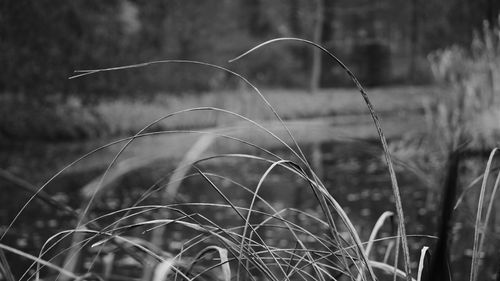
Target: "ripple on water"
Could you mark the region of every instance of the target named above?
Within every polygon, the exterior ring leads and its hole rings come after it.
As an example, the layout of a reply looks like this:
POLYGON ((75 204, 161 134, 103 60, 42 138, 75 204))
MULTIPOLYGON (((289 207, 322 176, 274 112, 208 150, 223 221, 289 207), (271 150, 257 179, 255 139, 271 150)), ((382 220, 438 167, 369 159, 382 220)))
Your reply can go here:
POLYGON ((362 208, 360 212, 361 216, 366 217, 371 215, 371 210, 368 208, 362 208))
POLYGON ((359 195, 361 194, 355 193, 349 193, 347 196, 347 201, 352 202, 359 201, 361 196, 359 195))
POLYGON ((377 191, 372 194, 372 198, 370 198, 374 201, 380 201, 382 199, 383 195, 381 192, 377 191))
POLYGON ((28 243, 28 240, 25 238, 24 237, 16 239, 16 245, 21 248, 23 248, 27 247, 28 243))

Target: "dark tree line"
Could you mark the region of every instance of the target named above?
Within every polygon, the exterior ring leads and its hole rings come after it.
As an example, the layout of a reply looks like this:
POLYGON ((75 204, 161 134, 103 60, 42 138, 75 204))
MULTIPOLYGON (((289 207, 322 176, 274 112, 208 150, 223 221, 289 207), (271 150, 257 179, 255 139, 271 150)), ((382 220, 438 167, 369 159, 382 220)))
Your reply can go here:
MULTIPOLYGON (((210 0, 201 1, 189 0, 148 1, 144 0, 68 0, 3 0, 0 4, 0 62, 2 69, 0 80, 0 91, 4 93, 21 93, 27 96, 42 98, 48 94, 76 94, 92 97, 139 94, 146 92, 173 91, 199 91, 215 89, 233 84, 219 73, 198 67, 179 65, 160 66, 98 75, 84 79, 67 81, 74 69, 97 68, 128 64, 159 59, 191 59, 226 65, 228 59, 267 39, 284 36, 294 36, 317 41, 332 50, 370 85, 399 82, 415 81, 418 75, 425 76, 425 55, 432 50, 453 44, 470 45, 473 29, 480 29, 483 19, 496 20, 500 4, 493 0, 464 1, 458 0, 429 1, 417 0, 406 2, 395 0, 374 1, 364 0, 353 1, 347 0, 293 0, 289 1, 241 0, 230 1, 210 0), (380 77, 374 76, 375 71, 382 73, 380 77)), ((249 59, 230 66, 261 85, 284 87, 313 87, 341 85, 347 83, 343 75, 323 57, 316 60, 310 48, 293 44, 282 44, 263 49, 249 59), (317 74, 310 75, 314 68, 317 74), (321 64, 318 72, 317 61, 321 64)))

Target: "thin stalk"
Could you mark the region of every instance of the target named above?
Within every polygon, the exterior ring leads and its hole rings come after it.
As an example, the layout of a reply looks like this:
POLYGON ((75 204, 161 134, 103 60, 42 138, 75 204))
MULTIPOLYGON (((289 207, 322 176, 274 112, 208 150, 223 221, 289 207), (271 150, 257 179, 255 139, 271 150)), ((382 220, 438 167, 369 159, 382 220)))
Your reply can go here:
POLYGON ((314 42, 308 40, 296 38, 278 38, 276 39, 272 39, 258 45, 230 61, 233 62, 266 45, 277 42, 284 41, 295 41, 308 44, 320 49, 336 62, 347 74, 349 76, 360 92, 367 106, 376 128, 381 143, 384 151, 384 156, 387 163, 391 181, 391 184, 393 191, 398 219, 398 226, 401 236, 406 277, 406 281, 411 281, 411 273, 409 248, 406 235, 405 220, 399 188, 396 176, 386 138, 382 130, 379 119, 369 98, 368 95, 358 80, 348 67, 339 59, 329 51, 320 45, 314 42))

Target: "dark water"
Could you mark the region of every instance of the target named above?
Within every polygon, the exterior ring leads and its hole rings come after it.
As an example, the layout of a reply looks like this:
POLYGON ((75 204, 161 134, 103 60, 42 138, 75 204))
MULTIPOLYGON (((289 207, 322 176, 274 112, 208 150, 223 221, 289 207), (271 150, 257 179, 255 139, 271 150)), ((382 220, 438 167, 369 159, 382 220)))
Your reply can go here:
MULTIPOLYGON (((353 141, 349 142, 332 142, 304 147, 304 152, 328 190, 341 205, 358 230, 362 240, 367 240, 378 217, 385 211, 395 211, 390 181, 379 144, 375 142, 353 141)), ((59 230, 73 227, 77 219, 34 200, 2 242, 35 254, 46 239, 59 230)), ((123 178, 118 185, 110 189, 97 199, 92 212, 94 216, 133 205, 149 189, 158 189, 168 181, 169 173, 174 167, 173 163, 165 162, 151 168, 143 169, 123 178)), ((211 177, 214 182, 236 205, 247 206, 252 197, 248 192, 236 187, 232 180, 254 189, 270 164, 261 161, 233 158, 225 158, 198 164, 199 168, 206 172, 225 177, 211 177)), ((436 202, 429 202, 429 189, 418 177, 400 167, 397 171, 406 218, 408 234, 421 235, 434 235, 439 212, 436 202)), ((319 213, 317 201, 305 182, 283 168, 276 168, 268 176, 258 194, 279 208, 298 208, 312 214, 319 213)), ((452 250, 452 265, 456 274, 455 280, 467 280, 470 263, 470 249, 472 245, 470 209, 459 214, 453 223, 452 250)), ((89 171, 82 173, 61 175, 46 191, 76 209, 82 208, 82 198, 79 192, 80 187, 98 175, 101 171, 89 171)), ((223 199, 199 174, 185 179, 180 189, 181 196, 175 201, 190 202, 224 203, 223 199)), ((3 180, 0 214, 1 224, 7 225, 28 196, 3 180)), ((237 219, 236 214, 205 206, 183 206, 181 210, 198 212, 223 225, 232 225, 237 219)), ((13 163, 13 158, 6 157, 6 162, 33 169, 30 178, 38 184, 47 177, 49 168, 37 170, 37 161, 30 162, 18 156, 13 163)), ((428 237, 416 236, 409 238, 413 268, 417 267, 421 246, 434 246, 436 241, 428 237)), ((169 232, 167 249, 174 252, 180 249, 182 240, 189 235, 176 228, 169 232)), ((376 260, 382 260, 387 252, 388 240, 375 247, 372 257, 376 260)), ((15 272, 21 272, 28 262, 8 254, 15 272)), ((379 236, 384 237, 394 235, 395 227, 386 222, 379 236)), ((495 269, 493 260, 484 259, 483 263, 487 268, 484 278, 490 276, 495 269)), ((160 203, 161 192, 154 192, 142 204, 160 203)), ((274 239, 278 244, 287 239, 276 233, 264 233, 267 239, 274 239)), ((60 156, 66 160, 81 154, 82 150, 77 149, 60 156)), ((273 150, 284 158, 295 158, 288 150, 273 150)), ((41 149, 39 159, 59 156, 41 149)), ((113 222, 114 216, 100 221, 104 225, 113 222)), ((142 219, 154 218, 157 213, 146 213, 142 219)), ((139 231, 134 233, 147 237, 139 231)), ((489 254, 494 255, 494 250, 490 250, 489 254)), ((434 193, 440 194, 437 188, 434 193)), ((255 220, 263 219, 256 216, 255 220)))

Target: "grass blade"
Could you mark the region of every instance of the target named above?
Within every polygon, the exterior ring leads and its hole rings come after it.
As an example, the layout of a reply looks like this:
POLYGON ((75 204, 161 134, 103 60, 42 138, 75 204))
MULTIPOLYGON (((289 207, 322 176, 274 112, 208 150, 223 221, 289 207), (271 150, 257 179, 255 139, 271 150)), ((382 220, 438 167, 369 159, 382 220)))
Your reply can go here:
POLYGON ((346 65, 332 53, 320 45, 314 42, 308 40, 296 38, 278 38, 269 40, 256 46, 230 61, 231 62, 238 60, 252 52, 266 45, 277 42, 284 41, 294 41, 308 44, 320 49, 336 62, 347 74, 351 79, 360 92, 367 106, 376 128, 384 151, 384 155, 388 168, 395 201, 398 220, 398 228, 400 229, 405 267, 406 277, 407 281, 411 281, 411 272, 409 248, 406 235, 405 220, 403 208, 398 183, 385 136, 382 130, 379 119, 369 98, 368 95, 356 77, 346 65))
POLYGON ((427 266, 428 261, 429 263, 428 253, 429 247, 425 246, 421 249, 421 252, 418 269, 417 281, 427 281, 428 276, 425 276, 423 280, 422 278, 424 272, 424 270, 427 266))
POLYGON ((6 257, 4 251, 0 249, 0 274, 8 281, 15 281, 14 275, 13 275, 6 257))
POLYGON ((209 246, 199 252, 195 258, 193 262, 189 267, 188 272, 190 272, 190 271, 194 265, 201 257, 210 252, 215 251, 219 254, 221 270, 222 270, 222 276, 224 281, 230 281, 231 279, 231 271, 228 258, 228 250, 217 246, 209 246))
POLYGON ((382 270, 389 274, 393 273, 393 271, 395 275, 399 277, 404 278, 411 281, 416 281, 415 279, 410 276, 409 276, 404 272, 397 268, 387 264, 381 262, 373 261, 369 261, 371 266, 382 270))
POLYGON ((70 278, 75 279, 79 278, 79 276, 78 276, 72 272, 66 270, 50 262, 48 262, 42 259, 29 254, 11 247, 0 243, 0 249, 2 249, 23 257, 36 262, 52 269, 53 269, 70 278))
POLYGON ((154 270, 154 274, 152 280, 153 281, 164 281, 169 273, 174 271, 174 259, 170 258, 165 260, 157 265, 154 270))
POLYGON ((394 215, 394 213, 389 211, 386 211, 380 216, 375 225, 370 235, 366 249, 366 255, 369 257, 373 244, 380 229, 383 225, 386 219, 394 215))
POLYGON ((479 242, 480 237, 484 236, 484 222, 482 222, 482 213, 483 207, 485 203, 485 192, 488 179, 491 168, 491 165, 495 155, 498 150, 496 147, 491 152, 486 166, 481 187, 478 204, 476 218, 474 236, 472 257, 470 279, 470 281, 476 281, 478 273, 479 261, 478 255, 480 255, 479 250, 480 247, 479 242))

